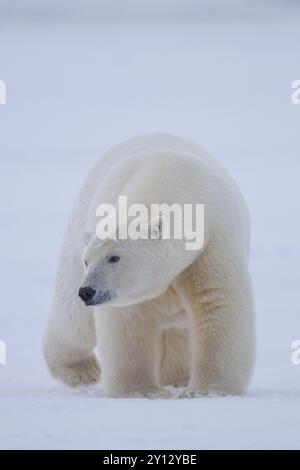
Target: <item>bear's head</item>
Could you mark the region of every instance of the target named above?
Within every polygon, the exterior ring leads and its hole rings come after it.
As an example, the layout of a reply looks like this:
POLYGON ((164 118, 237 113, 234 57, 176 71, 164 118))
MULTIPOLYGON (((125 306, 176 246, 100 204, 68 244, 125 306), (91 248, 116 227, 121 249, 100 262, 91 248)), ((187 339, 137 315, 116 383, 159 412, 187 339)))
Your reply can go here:
POLYGON ((184 240, 172 239, 166 239, 162 237, 163 223, 161 219, 153 218, 147 225, 147 234, 135 239, 131 237, 124 239, 118 237, 101 240, 95 235, 88 235, 82 261, 85 271, 85 277, 78 293, 79 296, 86 306, 97 306, 105 304, 112 306, 126 306, 131 305, 155 298, 162 294, 176 277, 188 266, 192 263, 197 256, 197 252, 186 250, 184 240))

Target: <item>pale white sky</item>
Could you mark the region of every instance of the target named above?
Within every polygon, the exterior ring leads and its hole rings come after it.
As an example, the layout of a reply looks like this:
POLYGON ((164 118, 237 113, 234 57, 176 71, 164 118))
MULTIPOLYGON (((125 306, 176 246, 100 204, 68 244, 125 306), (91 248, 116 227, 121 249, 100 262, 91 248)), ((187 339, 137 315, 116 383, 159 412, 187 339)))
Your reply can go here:
POLYGON ((296 6, 300 7, 300 3, 295 0, 225 0, 179 0, 126 0, 38 0, 0 0, 0 23, 8 23, 14 20, 39 22, 43 21, 52 22, 85 21, 98 21, 112 19, 137 19, 141 18, 169 20, 204 19, 213 16, 217 18, 243 18, 270 17, 277 12, 278 8, 283 9, 282 13, 290 14, 296 6))

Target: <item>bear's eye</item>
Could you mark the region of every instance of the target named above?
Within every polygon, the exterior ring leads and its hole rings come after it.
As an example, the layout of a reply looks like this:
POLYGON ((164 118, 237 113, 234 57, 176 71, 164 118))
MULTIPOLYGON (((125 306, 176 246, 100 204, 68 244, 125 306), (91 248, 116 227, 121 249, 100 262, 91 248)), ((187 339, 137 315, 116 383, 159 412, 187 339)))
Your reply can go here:
POLYGON ((110 256, 108 259, 108 262, 111 263, 115 263, 119 261, 120 259, 120 257, 115 255, 114 256, 110 256))
POLYGON ((87 267, 88 265, 87 261, 88 260, 84 259, 85 266, 87 267))

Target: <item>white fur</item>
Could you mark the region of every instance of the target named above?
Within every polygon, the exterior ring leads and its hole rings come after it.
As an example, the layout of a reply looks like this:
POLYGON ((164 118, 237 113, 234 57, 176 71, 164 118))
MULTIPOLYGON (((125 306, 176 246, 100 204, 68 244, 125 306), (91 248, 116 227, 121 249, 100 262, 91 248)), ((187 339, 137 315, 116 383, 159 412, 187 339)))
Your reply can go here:
POLYGON ((239 394, 245 391, 251 377, 255 350, 253 305, 248 265, 249 226, 246 206, 236 184, 222 167, 205 151, 195 143, 168 135, 150 135, 137 137, 114 148, 103 156, 91 171, 80 193, 72 215, 62 248, 53 304, 44 341, 44 352, 49 368, 55 377, 70 385, 93 382, 99 378, 100 368, 93 351, 97 340, 103 385, 109 396, 157 395, 164 384, 188 385, 183 396, 210 394, 239 394), (201 251, 186 251, 182 240, 146 240, 106 241, 100 246, 95 234, 97 220, 95 216, 96 208, 101 202, 117 204, 118 195, 127 195, 129 202, 142 202, 148 206, 152 203, 205 203, 205 245, 201 251), (81 284, 91 285, 102 290, 111 289, 118 294, 110 302, 92 308, 84 306, 77 294, 81 284), (107 265, 107 256, 116 252, 122 256, 117 266, 107 265), (83 257, 88 260, 88 269, 84 268, 83 257))

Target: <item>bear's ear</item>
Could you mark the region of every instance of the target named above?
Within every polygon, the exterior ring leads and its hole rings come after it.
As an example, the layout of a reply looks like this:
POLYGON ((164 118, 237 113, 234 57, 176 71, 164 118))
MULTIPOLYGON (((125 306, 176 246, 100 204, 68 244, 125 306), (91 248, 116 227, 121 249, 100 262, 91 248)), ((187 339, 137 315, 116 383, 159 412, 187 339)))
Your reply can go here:
POLYGON ((82 239, 83 244, 87 247, 88 246, 90 241, 92 237, 92 234, 89 232, 84 232, 82 239))
POLYGON ((161 239, 163 234, 163 221, 161 216, 155 216, 151 218, 151 219, 149 227, 149 238, 154 239, 161 239))

